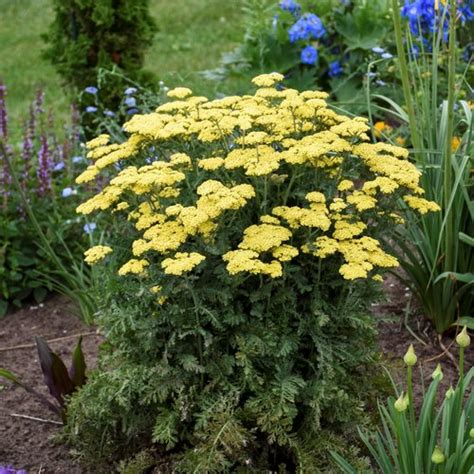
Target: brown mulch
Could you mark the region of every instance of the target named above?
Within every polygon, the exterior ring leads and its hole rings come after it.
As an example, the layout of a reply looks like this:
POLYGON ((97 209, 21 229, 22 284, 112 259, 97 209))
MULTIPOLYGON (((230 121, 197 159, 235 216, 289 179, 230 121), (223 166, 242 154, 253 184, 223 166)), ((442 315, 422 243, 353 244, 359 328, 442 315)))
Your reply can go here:
MULTIPOLYGON (((57 421, 54 415, 20 388, 0 380, 0 465, 12 465, 18 469, 24 469, 29 473, 81 473, 86 472, 74 463, 67 447, 56 442, 54 438, 60 428, 56 425, 12 416, 13 413, 57 421)), ((386 283, 387 300, 373 307, 374 313, 379 321, 379 343, 384 361, 394 374, 397 381, 403 380, 404 372, 401 360, 409 345, 414 344, 423 373, 424 384, 429 385, 431 374, 439 361, 442 365, 444 374, 443 384, 446 388, 457 381, 457 368, 439 346, 436 335, 417 310, 408 318, 408 322, 415 334, 424 340, 425 346, 408 332, 403 322, 406 305, 410 297, 410 293, 394 279, 389 278, 386 283)), ((82 333, 90 333, 92 329, 82 324, 72 313, 70 304, 63 297, 54 297, 41 306, 29 306, 10 315, 0 321, 0 366, 12 370, 24 381, 43 393, 47 393, 43 385, 35 348, 3 349, 32 343, 35 335, 42 335, 46 340, 82 333)), ((98 335, 89 335, 83 339, 83 349, 89 367, 94 367, 97 361, 98 349, 101 339, 98 335)), ((77 339, 73 338, 50 343, 51 347, 68 361, 77 339)), ((457 348, 447 336, 442 342, 457 359, 457 348)), ((421 399, 420 373, 415 373, 415 398, 421 399)), ((466 367, 474 366, 474 351, 470 350, 466 355, 466 367)))
MULTIPOLYGON (((53 438, 61 426, 12 416, 12 414, 26 415, 47 420, 60 421, 58 417, 21 388, 0 379, 0 466, 11 465, 17 469, 24 469, 29 473, 63 473, 72 474, 81 473, 85 471, 74 464, 66 446, 56 442, 53 438)), ((40 335, 47 340, 71 336, 77 334, 94 332, 94 329, 86 326, 74 315, 70 304, 63 297, 55 297, 40 305, 30 305, 0 320, 0 367, 11 370, 24 382, 44 394, 48 394, 44 384, 35 347, 7 349, 34 343, 34 336, 40 335)), ((89 369, 97 364, 98 349, 101 338, 97 335, 88 335, 83 338, 82 346, 89 369)), ((50 347, 63 358, 69 368, 71 353, 77 343, 77 337, 49 343, 50 347)))

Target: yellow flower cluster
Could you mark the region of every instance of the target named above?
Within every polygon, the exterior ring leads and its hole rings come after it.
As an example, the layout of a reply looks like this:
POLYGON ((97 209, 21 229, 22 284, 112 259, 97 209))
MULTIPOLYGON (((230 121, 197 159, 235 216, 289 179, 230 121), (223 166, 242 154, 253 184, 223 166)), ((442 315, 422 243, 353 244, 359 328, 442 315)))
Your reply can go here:
POLYGON ((112 253, 113 249, 107 246, 98 245, 88 249, 84 252, 85 258, 85 262, 92 265, 104 259, 108 254, 112 253))
MULTIPOLYGON (((381 279, 377 269, 395 267, 398 261, 383 250, 378 240, 371 236, 374 221, 384 216, 397 224, 403 221, 396 211, 396 201, 401 196, 408 206, 422 213, 436 211, 439 206, 422 198, 423 191, 419 186, 420 172, 408 159, 408 152, 402 148, 382 143, 371 144, 368 137, 369 127, 365 119, 341 116, 327 106, 325 93, 317 91, 300 92, 276 86, 284 77, 276 72, 256 77, 253 81, 257 89, 253 95, 233 96, 211 101, 204 97, 194 96, 191 90, 180 87, 167 92, 172 101, 163 104, 153 113, 135 116, 123 126, 130 136, 124 143, 111 145, 109 136, 103 134, 88 143, 88 156, 93 162, 76 181, 80 183, 92 180, 104 169, 116 165, 119 170, 103 190, 79 206, 78 212, 85 214, 100 210, 123 214, 135 227, 130 260, 119 269, 119 275, 133 274, 144 276, 152 266, 167 275, 182 275, 192 270, 211 256, 220 256, 229 274, 247 273, 265 275, 275 278, 284 275, 284 265, 303 251, 321 259, 339 258, 339 273, 346 279, 368 278, 381 279)), ((85 255, 88 262, 98 261, 105 250, 94 247, 85 255)))

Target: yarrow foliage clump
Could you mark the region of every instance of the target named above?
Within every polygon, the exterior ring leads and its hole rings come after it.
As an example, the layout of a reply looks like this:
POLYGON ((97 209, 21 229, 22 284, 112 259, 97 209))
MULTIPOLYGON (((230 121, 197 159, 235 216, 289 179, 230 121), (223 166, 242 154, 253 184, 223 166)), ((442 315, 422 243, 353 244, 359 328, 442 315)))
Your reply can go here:
MULTIPOLYGON (((365 119, 342 117, 326 106, 326 93, 315 91, 276 90, 275 85, 282 78, 278 73, 255 77, 254 82, 259 88, 253 96, 229 97, 213 101, 193 96, 189 89, 181 88, 169 92, 169 96, 179 99, 160 106, 155 113, 137 116, 124 125, 130 139, 121 144, 108 144, 109 137, 103 135, 89 142, 89 157, 94 161, 76 181, 81 184, 94 178, 104 169, 115 165, 120 171, 101 192, 80 206, 77 211, 85 215, 98 210, 111 210, 135 222, 137 237, 130 248, 132 260, 124 263, 119 272, 145 275, 150 268, 177 275, 188 273, 207 259, 215 257, 217 251, 213 247, 232 225, 232 235, 228 235, 221 258, 230 274, 247 273, 283 277, 285 264, 305 254, 321 259, 337 256, 340 275, 349 280, 379 276, 382 270, 397 266, 397 260, 385 251, 375 236, 381 221, 399 222, 400 217, 394 214, 397 197, 401 197, 410 207, 423 213, 437 210, 437 205, 424 199, 419 183, 420 172, 407 159, 407 150, 383 143, 371 144, 367 134, 369 128, 365 119), (136 161, 148 156, 146 164, 139 165, 136 161)), ((108 247, 97 247, 87 252, 87 261, 92 264, 111 251, 108 247)))
POLYGON ((424 212, 436 210, 438 205, 423 199, 419 171, 407 159, 407 150, 382 143, 370 144, 366 119, 341 116, 327 106, 325 92, 284 89, 278 84, 284 76, 275 73, 258 76, 252 81, 257 88, 253 95, 235 96, 210 101, 182 87, 169 92, 170 100, 153 113, 135 116, 123 126, 130 136, 124 143, 109 143, 109 136, 100 136, 88 143, 91 165, 77 178, 80 184, 104 175, 112 177, 102 191, 79 206, 79 213, 107 212, 112 215, 115 229, 101 245, 86 252, 87 263, 103 265, 104 303, 97 316, 112 351, 103 358, 101 368, 69 404, 71 439, 83 459, 93 457, 106 463, 135 454, 145 446, 156 446, 159 458, 166 452, 176 472, 227 472, 240 469, 256 471, 329 472, 329 451, 338 445, 353 460, 358 454, 348 441, 356 420, 362 420, 370 386, 374 336, 368 309, 384 270, 397 266, 397 260, 384 249, 380 236, 403 221, 400 213, 410 206, 424 212))

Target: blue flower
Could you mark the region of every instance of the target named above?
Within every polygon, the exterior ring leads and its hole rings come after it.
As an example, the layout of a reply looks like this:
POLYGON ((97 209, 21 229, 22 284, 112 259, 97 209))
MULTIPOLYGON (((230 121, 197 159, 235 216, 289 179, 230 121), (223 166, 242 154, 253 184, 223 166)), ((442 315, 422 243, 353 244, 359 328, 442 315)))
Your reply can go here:
POLYGON ((136 99, 133 97, 127 97, 124 102, 129 107, 135 107, 136 105, 136 99))
POLYGON ((65 163, 61 161, 54 165, 53 170, 56 171, 60 171, 64 169, 65 167, 65 163))
POLYGON ((317 62, 318 58, 318 51, 313 46, 309 45, 308 44, 301 52, 301 62, 304 64, 313 65, 317 62))
POLYGON ((393 58, 393 55, 387 52, 385 53, 384 53, 380 56, 384 59, 389 59, 393 58))
POLYGON ((131 108, 127 109, 126 113, 129 115, 133 115, 139 112, 140 111, 136 108, 131 108))
POLYGON ((317 39, 321 38, 326 32, 321 20, 316 14, 306 13, 298 19, 294 25, 288 30, 290 42, 294 43, 298 40, 317 39))
POLYGON ((375 47, 371 49, 373 50, 372 51, 377 54, 381 54, 385 53, 385 50, 383 48, 379 47, 375 47))
POLYGON ((67 187, 63 189, 61 194, 63 198, 66 198, 72 195, 73 193, 73 189, 69 187, 67 187))
POLYGON ((93 113, 97 112, 98 108, 94 106, 90 106, 86 107, 85 111, 88 113, 93 113))
POLYGON ((104 111, 104 115, 105 115, 109 117, 114 117, 117 115, 114 112, 107 109, 104 111))
POLYGON ((96 87, 92 86, 89 86, 84 89, 84 90, 86 93, 93 94, 93 95, 97 94, 98 90, 96 87))
POLYGON ((92 222, 90 223, 86 223, 83 227, 83 229, 86 234, 90 234, 96 229, 97 225, 96 223, 92 222))
POLYGON ((301 6, 296 2, 293 0, 281 0, 279 5, 282 10, 287 11, 294 14, 295 13, 299 12, 301 10, 301 6))
POLYGON ((72 157, 72 162, 75 164, 80 163, 84 161, 84 157, 80 156, 76 156, 72 157))
POLYGON ((125 89, 124 94, 127 95, 131 95, 137 92, 137 88, 133 87, 129 87, 125 89))
POLYGON ((328 74, 330 78, 339 76, 343 74, 343 69, 341 63, 337 60, 332 62, 329 65, 329 72, 328 74))

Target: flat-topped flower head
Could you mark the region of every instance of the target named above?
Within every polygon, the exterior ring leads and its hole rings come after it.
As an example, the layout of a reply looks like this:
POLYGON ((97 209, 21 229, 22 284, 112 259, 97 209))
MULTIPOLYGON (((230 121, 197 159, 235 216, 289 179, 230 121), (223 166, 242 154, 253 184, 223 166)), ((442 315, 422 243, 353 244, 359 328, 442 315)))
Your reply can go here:
POLYGON ((188 88, 182 87, 179 87, 172 89, 167 92, 167 96, 171 98, 179 99, 183 99, 188 97, 192 95, 192 90, 188 88))
POLYGON ((252 82, 259 87, 272 87, 276 84, 280 82, 284 79, 284 75, 279 73, 273 72, 274 73, 264 74, 260 75, 252 79, 252 82))

